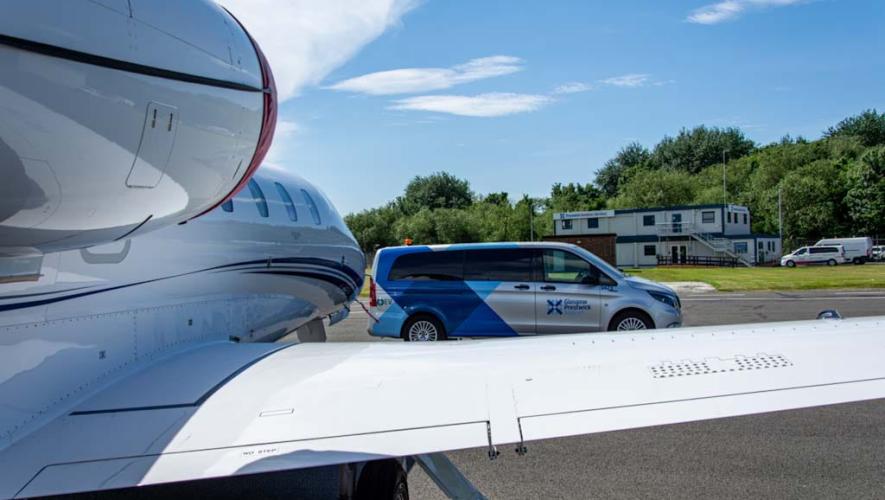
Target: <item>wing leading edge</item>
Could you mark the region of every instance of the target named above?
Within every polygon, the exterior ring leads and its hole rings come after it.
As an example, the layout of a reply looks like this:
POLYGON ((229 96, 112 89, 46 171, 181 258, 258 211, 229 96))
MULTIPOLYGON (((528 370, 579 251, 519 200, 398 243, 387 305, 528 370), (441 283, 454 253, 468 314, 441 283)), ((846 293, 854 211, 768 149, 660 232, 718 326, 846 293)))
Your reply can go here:
POLYGON ((49 425, 0 452, 0 496, 26 496, 111 488, 341 463, 485 446, 493 456, 498 448, 541 439, 823 405, 885 397, 885 317, 858 319, 661 330, 636 334, 593 334, 421 345, 389 342, 354 344, 303 344, 275 350, 242 344, 214 344, 190 350, 118 382, 49 425), (219 379, 181 389, 181 377, 168 374, 185 366, 219 379), (149 385, 151 397, 149 406, 137 398, 149 385))

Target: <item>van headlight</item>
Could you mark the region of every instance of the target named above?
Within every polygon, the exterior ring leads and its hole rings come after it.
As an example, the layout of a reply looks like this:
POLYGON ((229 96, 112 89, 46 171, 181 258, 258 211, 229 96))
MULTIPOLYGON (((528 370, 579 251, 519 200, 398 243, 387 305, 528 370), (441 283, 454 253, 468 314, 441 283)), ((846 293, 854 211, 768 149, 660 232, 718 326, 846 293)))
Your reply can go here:
POLYGON ((678 296, 665 293, 651 291, 647 291, 654 299, 676 309, 681 309, 681 304, 678 296))

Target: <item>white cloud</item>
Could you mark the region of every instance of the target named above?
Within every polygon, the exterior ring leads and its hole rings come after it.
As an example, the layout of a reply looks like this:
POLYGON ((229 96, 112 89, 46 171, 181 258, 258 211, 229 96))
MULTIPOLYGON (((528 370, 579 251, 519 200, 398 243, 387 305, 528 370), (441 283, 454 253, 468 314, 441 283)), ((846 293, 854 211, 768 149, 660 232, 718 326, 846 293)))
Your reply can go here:
POLYGON ((566 94, 578 93, 593 90, 594 87, 590 84, 585 83, 581 82, 569 82, 558 86, 551 92, 555 95, 566 94))
POLYGON ((284 100, 297 95, 303 87, 318 84, 326 76, 353 56, 364 46, 398 23, 404 14, 417 5, 420 0, 345 0, 327 1, 305 0, 216 0, 241 21, 263 50, 273 70, 280 98, 284 100))
POLYGON ((643 86, 649 83, 650 77, 648 74, 627 74, 608 78, 600 81, 602 84, 620 87, 634 88, 643 86))
POLYGON ((487 93, 473 96, 453 95, 434 95, 413 97, 395 101, 391 109, 428 111, 474 117, 495 117, 538 110, 553 101, 552 97, 541 95, 506 93, 487 93))
POLYGON ((329 87, 335 90, 356 92, 373 95, 387 95, 425 92, 450 88, 455 85, 513 73, 522 70, 522 60, 516 57, 499 55, 474 59, 462 64, 447 68, 407 68, 371 73, 339 82, 329 87))
POLYGON ((268 152, 264 164, 283 164, 288 157, 292 146, 292 139, 304 132, 304 127, 296 122, 282 118, 278 118, 274 135, 274 140, 268 152))
POLYGON ((794 5, 801 3, 807 0, 725 0, 716 3, 703 6, 695 10, 688 16, 686 20, 693 23, 709 25, 716 24, 735 19, 748 10, 753 9, 759 9, 771 7, 778 7, 794 5))

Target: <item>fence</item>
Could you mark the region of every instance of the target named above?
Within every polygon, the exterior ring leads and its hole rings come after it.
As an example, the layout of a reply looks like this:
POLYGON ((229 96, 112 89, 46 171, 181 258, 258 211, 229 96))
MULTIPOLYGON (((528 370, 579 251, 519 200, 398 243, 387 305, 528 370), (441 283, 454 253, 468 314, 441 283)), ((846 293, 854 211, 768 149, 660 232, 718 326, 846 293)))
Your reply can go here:
POLYGON ((721 267, 738 267, 738 259, 733 257, 711 256, 701 256, 691 255, 681 256, 674 259, 671 256, 657 255, 657 263, 659 266, 666 265, 685 265, 698 266, 721 267))

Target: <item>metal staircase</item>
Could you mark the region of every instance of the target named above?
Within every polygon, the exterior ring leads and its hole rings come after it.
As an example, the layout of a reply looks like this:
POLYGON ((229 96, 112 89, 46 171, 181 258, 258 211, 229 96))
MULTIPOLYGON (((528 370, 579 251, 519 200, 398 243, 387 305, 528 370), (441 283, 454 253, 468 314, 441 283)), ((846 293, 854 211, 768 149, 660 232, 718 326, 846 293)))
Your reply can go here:
POLYGON ((752 262, 748 261, 745 257, 732 251, 731 242, 728 238, 719 237, 709 233, 700 233, 691 231, 693 232, 688 233, 693 239, 705 245, 715 252, 724 254, 730 257, 737 259, 737 261, 747 267, 752 267, 752 262))
POLYGON ((754 264, 741 254, 735 253, 732 249, 732 243, 730 239, 715 235, 710 233, 700 231, 693 223, 673 222, 665 223, 657 224, 657 230, 659 238, 667 238, 675 236, 688 236, 704 245, 712 250, 717 254, 727 256, 736 259, 738 263, 747 267, 752 267, 754 264))

